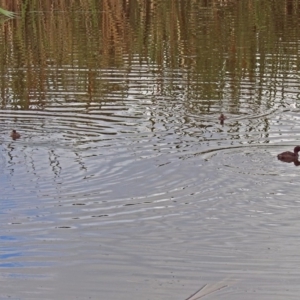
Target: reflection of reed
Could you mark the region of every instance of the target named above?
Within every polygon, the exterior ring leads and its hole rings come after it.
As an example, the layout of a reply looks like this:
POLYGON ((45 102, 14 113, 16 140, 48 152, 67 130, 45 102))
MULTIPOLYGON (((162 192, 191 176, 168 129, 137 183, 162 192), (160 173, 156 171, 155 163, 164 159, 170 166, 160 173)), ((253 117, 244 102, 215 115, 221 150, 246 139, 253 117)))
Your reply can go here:
MULTIPOLYGON (((1 43, 0 71, 2 76, 1 93, 2 99, 10 99, 15 108, 30 109, 44 107, 47 93, 50 87, 61 85, 60 89, 69 91, 70 83, 64 80, 63 69, 72 67, 75 73, 72 87, 90 96, 84 100, 90 100, 95 93, 104 93, 110 90, 109 85, 102 81, 97 83, 95 78, 89 71, 78 74, 80 69, 99 70, 110 67, 130 65, 133 58, 138 56, 144 61, 150 61, 156 64, 159 71, 167 68, 171 70, 186 69, 189 73, 188 82, 190 91, 203 99, 219 99, 224 97, 225 80, 231 81, 231 98, 239 99, 241 80, 247 77, 254 85, 257 75, 257 56, 259 56, 260 75, 267 72, 267 49, 283 47, 277 42, 279 37, 297 35, 297 26, 288 25, 298 22, 300 12, 297 8, 297 2, 292 0, 269 2, 227 0, 197 1, 153 1, 128 0, 120 2, 116 0, 92 1, 30 1, 26 2, 19 0, 14 1, 2 0, 0 4, 3 8, 20 13, 20 18, 8 22, 1 27, 5 43, 1 43)), ((289 68, 291 63, 287 55, 272 57, 275 66, 289 68)), ((290 47, 290 54, 297 55, 297 48, 290 47)), ((272 71, 275 78, 279 69, 275 68, 272 71)), ((113 88, 123 89, 124 85, 113 88)), ((162 91, 165 87, 161 86, 158 90, 162 91)))
POLYGON ((56 154, 54 150, 50 150, 48 154, 49 154, 49 161, 50 167, 54 174, 56 179, 57 178, 61 176, 60 175, 62 169, 60 165, 59 159, 59 155, 56 154))
MULTIPOLYGON (((43 184, 49 182, 57 183, 57 188, 61 187, 59 179, 62 179, 62 173, 65 172, 64 177, 68 170, 68 165, 60 153, 59 155, 59 150, 47 149, 44 152, 44 149, 34 149, 15 142, 10 142, 7 146, 6 150, 2 152, 7 154, 7 161, 9 173, 12 179, 16 177, 21 179, 25 176, 31 179, 31 182, 35 183, 38 191, 39 189, 39 184, 43 184)), ((75 158, 71 167, 74 167, 76 175, 81 173, 82 179, 86 178, 86 174, 88 170, 88 167, 84 158, 79 151, 74 150, 75 158)), ((74 173, 70 173, 71 180, 74 176, 74 173)), ((18 179, 17 185, 22 184, 18 179)), ((63 180, 66 180, 65 176, 63 180)))
POLYGON ((203 286, 197 291, 186 299, 187 300, 197 300, 204 297, 216 292, 217 292, 225 288, 233 285, 236 281, 229 278, 225 278, 224 280, 214 283, 208 284, 206 284, 203 286))

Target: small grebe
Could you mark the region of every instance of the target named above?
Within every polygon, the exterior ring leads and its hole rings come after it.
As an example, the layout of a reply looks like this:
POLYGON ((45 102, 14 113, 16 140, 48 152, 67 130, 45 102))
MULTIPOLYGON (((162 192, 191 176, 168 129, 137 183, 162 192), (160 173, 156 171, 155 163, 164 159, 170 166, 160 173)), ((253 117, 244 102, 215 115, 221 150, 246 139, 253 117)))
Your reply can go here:
POLYGON ((298 153, 300 150, 300 146, 296 146, 294 149, 294 152, 287 151, 282 153, 277 156, 279 160, 283 160, 285 161, 289 160, 292 161, 298 158, 298 153))
POLYGON ((224 120, 227 118, 222 112, 218 119, 220 120, 220 124, 223 125, 224 124, 224 120))
POLYGON ((222 112, 218 119, 221 121, 223 121, 227 118, 226 117, 222 112))
POLYGON ((11 136, 13 140, 15 140, 19 138, 20 138, 21 135, 15 130, 12 130, 11 135, 9 136, 11 136))

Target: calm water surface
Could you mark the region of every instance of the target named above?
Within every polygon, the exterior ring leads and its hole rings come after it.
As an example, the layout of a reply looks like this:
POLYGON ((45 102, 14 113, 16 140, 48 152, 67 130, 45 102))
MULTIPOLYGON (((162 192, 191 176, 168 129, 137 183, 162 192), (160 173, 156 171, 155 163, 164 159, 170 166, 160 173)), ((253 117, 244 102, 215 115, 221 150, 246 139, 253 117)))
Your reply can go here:
POLYGON ((299 72, 298 1, 283 1, 271 13, 272 3, 258 4, 254 1, 214 1, 177 7, 172 1, 145 8, 139 3, 140 20, 134 12, 135 4, 128 1, 128 7, 110 6, 105 2, 95 11, 82 7, 70 11, 34 9, 27 14, 28 24, 22 23, 22 18, 3 23, 1 36, 0 161, 1 249, 0 274, 2 283, 0 299, 186 299, 207 283, 199 295, 206 299, 298 299, 300 267, 299 247, 300 209, 299 186, 300 167, 277 160, 277 154, 300 144, 299 72), (14 127, 22 136, 16 140, 10 139, 10 132, 14 127), (228 117, 222 125, 218 119, 222 111, 228 117))

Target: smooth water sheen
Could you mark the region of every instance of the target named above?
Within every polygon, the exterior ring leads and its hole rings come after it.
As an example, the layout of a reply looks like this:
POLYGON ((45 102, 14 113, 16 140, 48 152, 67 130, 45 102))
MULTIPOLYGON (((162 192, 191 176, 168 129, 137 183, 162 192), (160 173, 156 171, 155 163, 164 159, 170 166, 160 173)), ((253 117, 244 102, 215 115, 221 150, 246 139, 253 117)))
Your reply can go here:
POLYGON ((300 145, 299 68, 298 10, 294 1, 282 1, 282 6, 248 0, 242 3, 235 1, 201 1, 197 4, 165 2, 146 8, 138 1, 129 1, 121 6, 113 1, 103 1, 99 8, 83 7, 32 8, 26 16, 30 23, 22 23, 22 19, 10 20, 2 24, 0 43, 3 55, 1 62, 0 156, 1 224, 0 299, 186 299, 206 284, 201 297, 205 299, 298 299, 300 267, 299 246, 300 210, 299 185, 300 167, 277 160, 277 154, 300 145), (12 140, 9 133, 15 128, 21 135, 20 139, 12 140), (222 111, 227 118, 222 125, 218 118, 222 111), (6 35, 5 27, 11 35, 6 35))

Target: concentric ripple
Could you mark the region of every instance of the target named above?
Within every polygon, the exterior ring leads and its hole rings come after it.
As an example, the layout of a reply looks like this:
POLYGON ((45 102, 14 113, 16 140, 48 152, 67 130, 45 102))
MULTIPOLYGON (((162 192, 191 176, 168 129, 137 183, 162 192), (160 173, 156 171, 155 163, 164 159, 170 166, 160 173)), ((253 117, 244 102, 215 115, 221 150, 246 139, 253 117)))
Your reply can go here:
MULTIPOLYGON (((267 281, 262 287, 270 287, 273 281, 279 281, 281 268, 276 264, 284 256, 288 257, 284 268, 292 282, 297 279, 298 269, 294 267, 291 274, 289 267, 293 267, 298 248, 294 238, 298 234, 299 204, 298 195, 299 169, 292 163, 277 161, 277 154, 300 144, 300 121, 295 81, 289 80, 283 97, 278 88, 273 90, 274 95, 256 93, 266 87, 268 80, 262 87, 257 74, 251 80, 246 77, 240 81, 240 98, 233 97, 231 87, 237 85, 229 73, 224 75, 224 92, 221 97, 200 95, 201 87, 209 84, 204 80, 188 79, 192 70, 181 68, 165 69, 162 77, 159 67, 133 55, 129 66, 95 70, 95 86, 101 87, 91 96, 81 91, 69 65, 59 70, 65 74, 65 84, 72 92, 65 91, 60 83, 46 94, 45 101, 32 100, 27 109, 18 105, 9 105, 0 111, 0 178, 2 231, 0 239, 11 246, 3 249, 2 265, 12 277, 53 279, 62 276, 61 269, 70 276, 84 269, 87 286, 98 287, 97 276, 101 276, 101 288, 106 289, 113 282, 124 283, 124 278, 130 278, 117 292, 133 300, 129 291, 142 284, 144 290, 154 291, 161 279, 166 285, 169 296, 169 282, 174 283, 177 279, 187 286, 201 278, 209 282, 228 274, 242 281, 231 294, 241 295, 252 278, 252 287, 263 279, 267 281), (9 133, 14 128, 22 135, 20 139, 12 140, 9 133), (218 120, 221 112, 227 117, 223 124, 218 120)), ((90 70, 83 67, 78 70, 79 79, 90 70)), ((46 71, 51 75, 58 70, 50 66, 46 71)))

